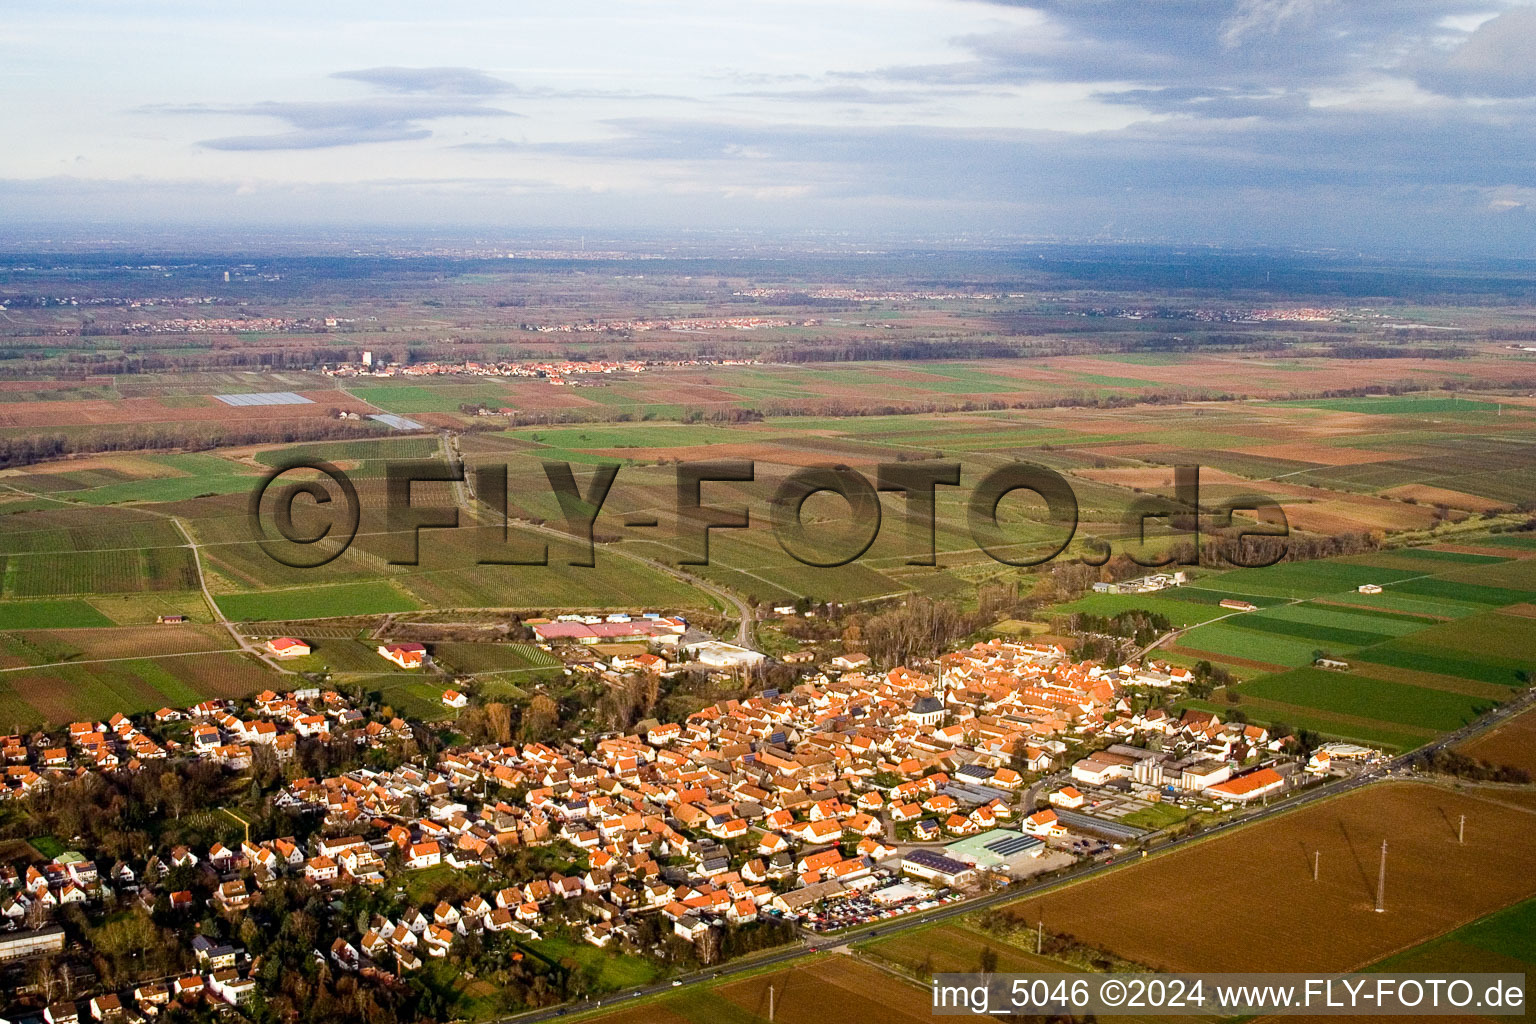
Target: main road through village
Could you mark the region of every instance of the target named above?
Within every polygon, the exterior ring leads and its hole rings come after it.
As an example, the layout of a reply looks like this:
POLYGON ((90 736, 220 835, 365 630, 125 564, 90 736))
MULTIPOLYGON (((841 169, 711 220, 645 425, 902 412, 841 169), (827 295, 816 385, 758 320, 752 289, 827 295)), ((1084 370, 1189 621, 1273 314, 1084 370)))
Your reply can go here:
MULTIPOLYGON (((496 1024, 529 1024, 574 1014, 585 1014, 598 1009, 619 1007, 628 1002, 763 969, 827 951, 836 950, 872 937, 889 935, 991 907, 1018 901, 1049 889, 1076 882, 1140 861, 1134 851, 1087 863, 1070 872, 1032 884, 1011 886, 980 897, 826 936, 805 932, 798 941, 769 953, 746 958, 637 989, 608 994, 595 1001, 578 1001, 501 1018, 496 1024)), ((1264 807, 1192 835, 1168 841, 1148 849, 1160 854, 1192 842, 1204 841, 1216 835, 1384 780, 1405 774, 1411 760, 1461 742, 1498 725, 1536 703, 1536 690, 1529 690, 1473 722, 1418 749, 1354 774, 1310 789, 1274 805, 1264 807)))

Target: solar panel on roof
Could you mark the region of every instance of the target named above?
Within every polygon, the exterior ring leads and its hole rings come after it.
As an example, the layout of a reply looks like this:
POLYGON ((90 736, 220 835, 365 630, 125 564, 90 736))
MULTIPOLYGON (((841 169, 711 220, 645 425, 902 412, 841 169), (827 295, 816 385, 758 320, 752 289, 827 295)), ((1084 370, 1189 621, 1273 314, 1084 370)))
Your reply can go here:
POLYGON ((1028 836, 1016 835, 994 840, 984 845, 985 849, 992 853, 1001 857, 1008 857, 1028 849, 1039 844, 1040 840, 1028 836))

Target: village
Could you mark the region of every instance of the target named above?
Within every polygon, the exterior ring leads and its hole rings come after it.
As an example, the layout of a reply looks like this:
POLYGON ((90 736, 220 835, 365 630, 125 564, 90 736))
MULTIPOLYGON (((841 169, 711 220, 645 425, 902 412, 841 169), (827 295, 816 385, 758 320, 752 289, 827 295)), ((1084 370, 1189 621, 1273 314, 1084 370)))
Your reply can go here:
MULTIPOLYGON (((130 776, 157 762, 211 764, 228 774, 270 772, 272 810, 303 823, 294 835, 247 834, 243 842, 147 850, 143 856, 106 858, 87 848, 0 866, 0 962, 64 956, 76 940, 60 922, 136 906, 162 920, 217 915, 223 938, 198 931, 182 954, 186 974, 46 1007, 48 1024, 131 1013, 150 1018, 172 1002, 241 1005, 258 991, 259 964, 232 936, 274 888, 294 884, 339 898, 363 889, 382 910, 354 919, 335 914, 313 953, 335 970, 388 981, 492 942, 533 943, 554 932, 601 950, 660 957, 668 943, 706 966, 751 935, 773 943, 926 910, 1093 859, 1111 860, 1196 812, 1212 818, 1377 759, 1371 749, 1335 743, 1299 760, 1265 729, 1192 709, 1177 716, 1141 695, 1174 692, 1190 679, 1188 669, 1150 663, 1111 667, 1073 660, 1056 644, 992 640, 947 653, 926 664, 881 671, 857 651, 802 666, 795 685, 711 704, 676 722, 646 719, 627 732, 450 747, 422 756, 405 718, 365 713, 339 692, 315 686, 73 725, 62 736, 0 737, 7 801, 23 802, 89 774, 130 776), (302 775, 296 754, 304 743, 339 743, 367 754, 366 764, 329 776, 302 775), (415 879, 448 871, 474 878, 466 897, 414 905, 415 879)), ((540 644, 563 655, 568 673, 592 673, 611 685, 628 674, 667 674, 691 667, 742 677, 765 656, 703 635, 680 618, 656 613, 567 615, 530 624, 540 644), (596 644, 640 640, 650 651, 602 658, 596 644)), ((431 664, 428 644, 380 643, 377 656, 409 671, 431 664)), ((272 637, 265 646, 278 659, 309 653, 300 637, 272 637)), ((443 706, 460 711, 476 699, 470 686, 442 691, 443 706)))
MULTIPOLYGON (((371 350, 360 353, 358 362, 322 367, 321 372, 333 378, 411 378, 453 375, 489 377, 537 378, 556 386, 579 386, 591 384, 605 375, 640 373, 648 369, 726 365, 755 365, 757 361, 750 359, 614 360, 573 360, 569 359, 496 362, 465 361, 457 363, 430 361, 402 364, 377 360, 371 350)), ((583 330, 588 328, 579 326, 571 329, 583 330)), ((553 331, 559 328, 540 328, 553 331)))

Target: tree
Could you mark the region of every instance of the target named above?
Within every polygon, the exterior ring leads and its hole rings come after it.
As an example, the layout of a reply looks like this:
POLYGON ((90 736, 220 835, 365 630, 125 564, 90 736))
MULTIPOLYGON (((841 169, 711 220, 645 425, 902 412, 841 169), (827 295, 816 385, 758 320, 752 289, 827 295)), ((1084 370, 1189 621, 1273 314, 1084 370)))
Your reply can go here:
POLYGON ((489 736, 495 742, 503 745, 509 743, 512 737, 512 716, 511 709, 507 704, 500 702, 485 704, 485 711, 489 736))
POLYGON ((160 779, 161 798, 167 808, 171 810, 176 820, 180 819, 188 801, 188 795, 180 774, 176 770, 172 769, 161 774, 160 779))
POLYGON ((533 697, 524 715, 520 732, 524 740, 539 740, 547 738, 555 729, 559 721, 559 709, 555 701, 546 694, 538 694, 533 697))

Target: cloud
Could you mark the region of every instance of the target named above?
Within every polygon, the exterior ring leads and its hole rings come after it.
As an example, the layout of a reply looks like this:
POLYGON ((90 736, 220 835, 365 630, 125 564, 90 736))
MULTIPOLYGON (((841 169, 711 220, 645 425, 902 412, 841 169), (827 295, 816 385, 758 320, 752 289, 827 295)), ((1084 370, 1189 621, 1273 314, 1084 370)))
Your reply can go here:
POLYGON ((464 67, 431 67, 419 68, 395 66, 383 66, 332 73, 331 78, 359 81, 398 93, 439 95, 446 96, 491 96, 517 92, 514 85, 476 69, 464 67))
POLYGON ((798 102, 893 105, 910 103, 928 99, 926 94, 903 90, 877 90, 855 85, 830 85, 816 88, 773 90, 769 89, 742 91, 731 94, 736 97, 798 102))
POLYGON ((1310 108, 1308 98, 1299 91, 1252 93, 1218 87, 1196 86, 1177 86, 1168 88, 1111 90, 1094 94, 1094 98, 1104 102, 1133 106, 1154 113, 1226 119, 1239 118, 1278 118, 1289 119, 1304 116, 1310 108))
POLYGON ((1425 62, 1418 71, 1417 79, 1421 85, 1445 95, 1461 97, 1470 96, 1505 98, 1536 97, 1536 7, 1515 7, 1476 27, 1462 45, 1441 59, 1425 62))
POLYGON ((1484 11, 1493 0, 1097 0, 989 0, 998 6, 1026 10, 1035 15, 1013 29, 960 35, 954 41, 970 58, 946 64, 893 66, 856 76, 943 87, 965 84, 1052 82, 1120 82, 1142 87, 1205 85, 1241 91, 1282 91, 1350 79, 1364 72, 1393 68, 1409 53, 1446 34, 1442 24, 1448 17, 1484 11))
POLYGON ((147 108, 160 113, 268 118, 286 122, 292 130, 275 134, 230 136, 204 140, 199 144, 208 149, 242 151, 328 148, 374 143, 425 139, 433 133, 420 122, 447 117, 515 117, 520 115, 471 100, 432 96, 389 96, 337 101, 273 101, 233 106, 203 105, 147 108))
POLYGON ((1307 28, 1312 24, 1319 7, 1326 4, 1329 0, 1241 0, 1237 10, 1222 23, 1221 40, 1228 46, 1239 46, 1247 36, 1258 34, 1275 35, 1281 32, 1307 28))

